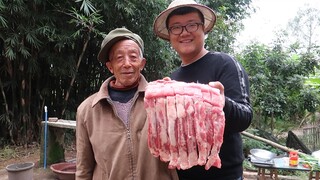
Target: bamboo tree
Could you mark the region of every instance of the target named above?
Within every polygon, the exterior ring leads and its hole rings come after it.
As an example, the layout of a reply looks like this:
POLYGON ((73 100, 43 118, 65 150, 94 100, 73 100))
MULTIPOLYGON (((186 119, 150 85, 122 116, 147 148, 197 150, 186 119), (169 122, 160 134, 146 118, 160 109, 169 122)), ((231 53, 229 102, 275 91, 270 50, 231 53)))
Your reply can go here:
POLYGON ((34 63, 39 56, 43 44, 47 42, 46 36, 50 35, 50 27, 47 23, 54 22, 47 15, 46 10, 52 9, 51 3, 49 4, 45 1, 28 1, 19 0, 15 1, 0 1, 0 7, 2 8, 0 21, 3 26, 0 26, 0 36, 4 43, 4 54, 1 54, 2 59, 6 60, 6 66, 8 73, 3 79, 6 86, 6 97, 11 101, 5 101, 9 110, 8 110, 12 116, 9 116, 9 122, 7 126, 14 144, 28 144, 34 137, 38 137, 35 125, 38 119, 33 117, 31 113, 35 112, 39 109, 33 109, 29 107, 36 105, 38 102, 34 101, 32 102, 34 96, 32 93, 32 78, 34 78, 37 71, 36 63, 34 63), (16 136, 22 134, 22 136, 16 136))
POLYGON ((64 100, 64 108, 63 108, 61 113, 61 117, 64 117, 67 104, 69 98, 70 92, 76 79, 79 67, 83 58, 89 42, 90 40, 91 33, 98 33, 98 30, 95 29, 95 26, 103 23, 102 19, 101 21, 101 16, 95 10, 91 3, 84 1, 85 2, 90 4, 91 6, 87 5, 82 5, 83 9, 84 7, 84 12, 86 15, 82 15, 74 9, 68 14, 73 18, 71 22, 77 24, 81 24, 80 29, 76 32, 74 33, 74 37, 79 37, 79 36, 83 37, 83 46, 82 51, 81 51, 77 61, 75 73, 72 76, 72 80, 71 78, 70 84, 66 92, 66 94, 64 100), (89 8, 85 8, 85 7, 89 6, 93 12, 88 12, 89 8))
MULTIPOLYGON (((68 1, 60 0, 46 1, 32 0, 28 1, 20 0, 0 0, 0 73, 2 87, 1 91, 5 94, 0 97, 0 103, 4 105, 0 107, 0 117, 8 117, 0 122, 0 127, 5 130, 0 132, 0 136, 10 136, 13 144, 26 144, 39 139, 44 104, 49 108, 49 116, 61 116, 61 118, 70 118, 74 119, 77 106, 88 96, 96 91, 104 80, 110 74, 102 64, 96 60, 102 39, 100 32, 106 33, 115 28, 124 26, 141 36, 145 43, 145 56, 148 62, 143 72, 149 81, 161 78, 168 75, 175 67, 180 65, 178 58, 171 49, 170 44, 154 36, 152 28, 154 18, 169 5, 169 0, 134 0, 130 1, 94 0, 84 0, 68 1), (21 132, 24 136, 18 136, 21 132)), ((229 17, 236 17, 232 20, 241 20, 237 13, 242 13, 245 8, 244 4, 251 0, 244 0, 239 3, 229 0, 225 4, 222 19, 229 17)), ((228 28, 219 28, 219 22, 215 27, 218 31, 213 32, 222 38, 228 28)), ((211 42, 210 49, 219 49, 217 44, 211 42)), ((225 41, 221 46, 226 47, 233 37, 229 34, 230 41, 225 41)), ((223 2, 218 1, 217 6, 223 6, 223 2)), ((210 5, 212 1, 204 1, 210 5)), ((218 12, 221 8, 215 8, 218 12)))

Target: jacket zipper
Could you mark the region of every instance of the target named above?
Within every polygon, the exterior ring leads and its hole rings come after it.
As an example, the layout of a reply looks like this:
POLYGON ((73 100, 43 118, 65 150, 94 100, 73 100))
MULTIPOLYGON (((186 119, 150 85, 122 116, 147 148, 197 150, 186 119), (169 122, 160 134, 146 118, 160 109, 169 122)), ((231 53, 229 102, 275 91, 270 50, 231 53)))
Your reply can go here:
POLYGON ((127 129, 127 133, 129 144, 130 151, 129 153, 131 154, 130 158, 131 164, 132 180, 135 180, 136 174, 135 176, 134 166, 135 168, 133 160, 134 159, 133 154, 134 151, 133 148, 131 136, 131 132, 130 129, 131 131, 130 124, 131 124, 130 121, 131 113, 133 106, 136 102, 139 95, 139 91, 137 91, 134 96, 133 99, 130 109, 129 115, 128 116, 129 118, 127 122, 128 122, 127 129))
POLYGON ((127 139, 128 139, 130 159, 129 158, 130 163, 132 178, 132 180, 135 180, 135 176, 136 176, 134 172, 133 151, 134 151, 133 149, 131 136, 130 125, 131 109, 132 111, 133 103, 134 105, 139 95, 139 91, 137 91, 134 96, 133 99, 132 103, 130 107, 130 111, 128 116, 129 118, 127 122, 129 124, 125 124, 121 119, 118 114, 118 113, 115 108, 111 99, 109 98, 107 98, 107 101, 111 104, 112 108, 116 115, 122 122, 125 126, 127 131, 127 139))

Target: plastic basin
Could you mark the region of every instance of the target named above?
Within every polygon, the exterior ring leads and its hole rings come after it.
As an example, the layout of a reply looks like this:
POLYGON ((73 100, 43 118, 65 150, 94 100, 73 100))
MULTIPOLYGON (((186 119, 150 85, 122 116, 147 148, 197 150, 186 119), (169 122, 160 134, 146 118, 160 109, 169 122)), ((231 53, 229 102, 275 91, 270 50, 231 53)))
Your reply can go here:
POLYGON ((33 180, 33 171, 34 163, 32 162, 28 162, 24 163, 21 163, 8 165, 6 168, 6 169, 8 173, 8 180, 22 180, 20 179, 27 180, 33 180))
POLYGON ((57 175, 59 180, 75 180, 76 164, 75 162, 62 162, 60 163, 52 164, 50 167, 51 170, 57 175))

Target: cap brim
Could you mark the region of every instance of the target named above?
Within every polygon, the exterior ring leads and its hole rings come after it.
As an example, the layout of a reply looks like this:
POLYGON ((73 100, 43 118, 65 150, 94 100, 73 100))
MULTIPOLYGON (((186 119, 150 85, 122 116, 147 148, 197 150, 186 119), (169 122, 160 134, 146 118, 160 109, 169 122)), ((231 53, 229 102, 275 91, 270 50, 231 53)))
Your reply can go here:
POLYGON ((216 16, 213 10, 206 6, 198 4, 182 4, 184 5, 179 5, 165 10, 159 14, 157 18, 155 20, 153 26, 154 33, 159 37, 165 40, 169 40, 169 33, 166 26, 166 20, 169 14, 176 9, 183 7, 192 7, 197 9, 201 11, 204 16, 204 29, 205 33, 207 33, 212 30, 213 27, 216 21, 216 16))
POLYGON ((98 55, 98 60, 103 63, 107 62, 109 58, 107 57, 110 50, 113 45, 119 41, 125 39, 134 39, 128 36, 118 36, 120 37, 115 37, 115 38, 111 40, 106 44, 104 46, 100 51, 98 55))

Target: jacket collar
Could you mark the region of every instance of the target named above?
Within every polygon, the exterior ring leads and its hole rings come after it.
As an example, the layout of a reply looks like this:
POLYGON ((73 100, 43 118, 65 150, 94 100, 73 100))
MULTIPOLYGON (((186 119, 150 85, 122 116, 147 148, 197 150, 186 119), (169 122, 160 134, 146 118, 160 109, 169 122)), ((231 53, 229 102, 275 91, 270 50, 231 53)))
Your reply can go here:
MULTIPOLYGON (((110 77, 104 81, 99 90, 94 98, 92 102, 92 107, 96 105, 100 100, 105 99, 110 97, 109 94, 108 89, 108 85, 113 78, 114 80, 114 76, 112 76, 110 77)), ((137 92, 138 90, 139 94, 140 92, 144 92, 146 87, 148 83, 145 78, 141 73, 140 75, 140 79, 137 92)))

